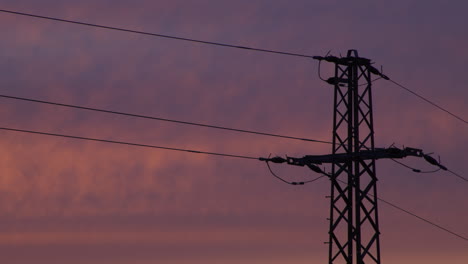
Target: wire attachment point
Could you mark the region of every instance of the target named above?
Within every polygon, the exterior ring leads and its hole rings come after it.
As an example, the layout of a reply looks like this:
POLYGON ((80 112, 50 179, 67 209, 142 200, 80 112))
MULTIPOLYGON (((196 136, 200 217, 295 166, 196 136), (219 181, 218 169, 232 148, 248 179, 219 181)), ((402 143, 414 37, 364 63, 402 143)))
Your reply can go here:
POLYGON ((268 162, 279 163, 283 163, 287 161, 287 160, 281 157, 277 156, 276 157, 270 158, 266 158, 260 157, 259 160, 262 161, 268 162))

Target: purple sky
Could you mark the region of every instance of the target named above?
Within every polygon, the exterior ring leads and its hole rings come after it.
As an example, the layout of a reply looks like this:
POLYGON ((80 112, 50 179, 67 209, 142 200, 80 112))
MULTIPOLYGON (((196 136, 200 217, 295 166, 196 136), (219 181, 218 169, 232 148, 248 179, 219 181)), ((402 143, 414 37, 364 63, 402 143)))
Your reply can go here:
MULTIPOLYGON (((21 134, 4 131, 1 135, 0 198, 0 257, 1 263, 97 263, 101 264, 194 263, 326 263, 327 257, 328 207, 329 181, 325 180, 298 188, 282 184, 271 176, 264 164, 257 161, 222 158, 21 134)), ((2 94, 40 99, 231 127, 325 140, 331 140, 333 100, 333 88, 318 79, 316 60, 197 44, 60 23, 0 13, 1 40, 0 61, 2 94)), ((0 0, 0 8, 176 36, 313 55, 346 54, 347 49, 357 49, 361 56, 371 58, 387 75, 466 119, 468 111, 465 77, 468 64, 467 3, 463 1, 393 1, 387 4, 373 1, 216 1, 70 0, 52 1, 0 0)), ((329 145, 299 142, 87 112, 3 99, 0 114, 2 126, 250 156, 326 154, 332 152, 329 145)), ((440 155, 445 166, 467 177, 468 126, 389 82, 380 80, 373 86, 376 141, 379 147, 410 145, 440 155)), ((468 237, 467 183, 447 173, 416 174, 390 161, 378 161, 377 166, 380 197, 468 237)), ((380 210, 382 255, 383 263, 468 264, 468 243, 381 203, 380 210)), ((272 168, 280 175, 293 181, 317 176, 304 168, 277 165, 272 168)), ((413 158, 405 163, 425 170, 433 168, 422 160, 413 158)), ((328 78, 333 69, 325 64, 321 73, 328 78)))

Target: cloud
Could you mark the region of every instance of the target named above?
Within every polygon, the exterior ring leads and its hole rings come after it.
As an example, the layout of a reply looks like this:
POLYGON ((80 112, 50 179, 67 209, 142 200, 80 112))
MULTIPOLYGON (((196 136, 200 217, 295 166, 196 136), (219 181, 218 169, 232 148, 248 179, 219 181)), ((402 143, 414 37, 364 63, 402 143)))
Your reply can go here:
MULTIPOLYGON (((89 259, 106 259, 115 254, 127 261, 136 251, 142 254, 142 263, 157 259, 152 246, 167 259, 186 250, 196 259, 203 259, 202 251, 213 264, 226 257, 284 262, 286 257, 302 264, 317 254, 326 259, 321 240, 326 240, 329 184, 327 180, 299 188, 283 185, 270 176, 264 165, 257 161, 231 159, 20 134, 3 131, 0 152, 0 211, 3 218, 12 219, 0 235, 3 249, 13 245, 46 261, 53 255, 50 248, 59 248, 73 256, 82 256, 73 247, 90 252, 89 259), (119 254, 123 246, 132 248, 119 254), (90 250, 89 243, 100 248, 90 250)), ((315 61, 122 33, 3 15, 2 29, 5 35, 2 87, 7 94, 155 116, 325 140, 331 139, 333 88, 317 79, 315 61)), ((60 1, 9 3, 7 7, 96 23, 236 44, 320 55, 331 49, 334 54, 345 53, 348 48, 357 48, 361 55, 375 60, 393 78, 457 113, 467 112, 462 77, 467 54, 464 45, 462 5, 443 5, 413 1, 388 5, 379 4, 339 7, 336 2, 226 1, 133 1, 102 1, 73 3, 60 1)), ((0 115, 4 126, 182 148, 252 156, 324 154, 331 152, 330 146, 219 131, 3 100, 0 115)), ((466 126, 382 80, 374 85, 375 125, 377 146, 387 146, 394 142, 441 154, 444 164, 463 173, 466 126)), ((419 176, 379 160, 378 167, 382 197, 463 233, 463 186, 445 174, 419 176)), ((388 257, 431 260, 423 254, 443 245, 457 249, 457 242, 417 221, 412 222, 382 205, 381 209, 388 257), (430 234, 435 241, 411 256, 404 248, 428 242, 430 234)), ((315 176, 304 168, 277 165, 272 169, 289 180, 315 176)), ((422 167, 422 160, 404 160, 422 167)), ((324 65, 323 77, 333 73, 324 65)))

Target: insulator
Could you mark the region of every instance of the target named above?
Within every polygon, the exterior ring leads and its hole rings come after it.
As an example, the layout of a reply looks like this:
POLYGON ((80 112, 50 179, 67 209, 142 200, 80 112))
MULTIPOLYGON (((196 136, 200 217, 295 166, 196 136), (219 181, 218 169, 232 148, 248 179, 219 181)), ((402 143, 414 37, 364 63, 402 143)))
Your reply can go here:
POLYGON ((315 165, 311 164, 307 164, 308 167, 312 170, 317 173, 323 173, 322 169, 319 167, 315 165))
POLYGON ((423 156, 425 160, 433 165, 439 166, 440 165, 437 160, 436 160, 432 157, 428 155, 423 155, 423 156))
POLYGON ((276 156, 278 157, 275 157, 268 160, 272 162, 275 163, 282 163, 286 162, 286 159, 276 156))

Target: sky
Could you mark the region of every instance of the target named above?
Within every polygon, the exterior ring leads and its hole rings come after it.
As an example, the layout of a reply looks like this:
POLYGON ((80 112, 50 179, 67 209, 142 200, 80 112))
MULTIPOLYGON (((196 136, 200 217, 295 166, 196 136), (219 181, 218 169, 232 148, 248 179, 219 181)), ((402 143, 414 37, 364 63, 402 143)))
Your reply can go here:
MULTIPOLYGON (((328 227, 330 182, 325 179, 303 186, 286 185, 275 179, 261 161, 210 156, 0 131, 0 261, 7 264, 44 263, 138 264, 233 263, 263 264, 290 263, 326 263, 328 258, 328 227)), ((80 26, 0 13, 1 40, 0 61, 2 94, 222 126, 331 141, 333 105, 333 87, 319 80, 317 62, 311 59, 206 45, 80 26)), ((312 55, 345 55, 348 49, 357 49, 360 56, 372 59, 389 77, 466 119, 468 115, 466 69, 468 65, 467 1, 408 0, 382 1, 241 0, 235 1, 63 0, 0 0, 0 8, 16 11, 202 40, 312 55)), ((330 145, 244 134, 44 105, 1 98, 0 127, 5 127, 257 157, 272 155, 294 156, 330 154, 330 145)), ((465 152, 468 145, 468 126, 388 81, 378 80, 373 85, 375 135, 377 147, 410 146, 438 156, 448 168, 467 177, 468 167, 465 152)), ((378 196, 464 236, 468 237, 468 184, 448 173, 417 174, 390 161, 378 160, 378 196)), ((382 263, 468 264, 468 242, 384 204, 379 204, 382 263)), ((271 169, 286 179, 299 181, 318 176, 308 169, 274 164, 271 169)), ((433 169, 423 159, 407 158, 404 163, 425 170, 433 169)), ((324 64, 321 70, 324 77, 333 75, 333 66, 324 64)))

